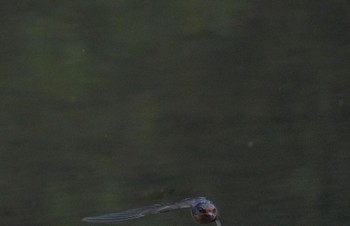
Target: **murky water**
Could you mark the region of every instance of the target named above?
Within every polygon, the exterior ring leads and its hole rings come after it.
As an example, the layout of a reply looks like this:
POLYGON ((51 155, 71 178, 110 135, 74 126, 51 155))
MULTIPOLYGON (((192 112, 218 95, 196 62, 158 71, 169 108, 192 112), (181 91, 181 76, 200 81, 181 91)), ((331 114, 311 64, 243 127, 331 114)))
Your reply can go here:
MULTIPOLYGON (((350 225, 349 209, 350 167, 349 54, 349 5, 343 1, 280 2, 272 1, 127 1, 88 1, 66 2, 35 1, 25 2, 10 1, 2 6, 1 35, 1 97, 0 188, 1 192, 0 209, 1 225, 13 226, 18 225, 87 225, 80 218, 155 203, 167 203, 194 196, 206 196, 219 206, 224 225, 350 225)), ((187 210, 160 215, 123 223, 123 225, 195 225, 187 210)))

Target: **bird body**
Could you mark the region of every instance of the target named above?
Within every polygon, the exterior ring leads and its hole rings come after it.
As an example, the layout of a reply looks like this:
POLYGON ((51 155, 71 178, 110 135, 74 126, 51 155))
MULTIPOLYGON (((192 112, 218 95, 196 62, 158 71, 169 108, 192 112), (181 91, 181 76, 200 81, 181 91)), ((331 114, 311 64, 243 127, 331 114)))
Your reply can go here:
POLYGON ((119 222, 128 220, 133 219, 137 219, 146 216, 161 213, 172 211, 178 209, 191 208, 191 213, 194 219, 197 223, 204 224, 210 223, 215 221, 217 226, 222 226, 217 209, 213 203, 209 200, 204 197, 199 197, 195 198, 189 198, 170 204, 156 204, 133 209, 108 214, 94 217, 88 217, 81 219, 86 222, 96 223, 119 222))

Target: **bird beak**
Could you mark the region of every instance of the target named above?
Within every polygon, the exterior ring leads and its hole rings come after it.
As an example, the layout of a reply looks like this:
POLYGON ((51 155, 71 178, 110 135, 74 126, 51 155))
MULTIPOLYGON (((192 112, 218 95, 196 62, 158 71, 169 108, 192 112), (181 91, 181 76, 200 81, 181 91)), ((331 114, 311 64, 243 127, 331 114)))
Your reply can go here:
POLYGON ((211 212, 207 213, 209 216, 215 216, 215 214, 211 212))

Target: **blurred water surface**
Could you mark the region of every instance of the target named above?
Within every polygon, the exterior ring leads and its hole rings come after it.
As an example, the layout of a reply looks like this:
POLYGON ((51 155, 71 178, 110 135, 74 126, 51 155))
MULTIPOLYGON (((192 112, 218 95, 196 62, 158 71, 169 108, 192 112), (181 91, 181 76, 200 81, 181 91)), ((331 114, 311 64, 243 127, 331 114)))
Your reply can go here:
MULTIPOLYGON (((20 225, 89 225, 79 220, 83 217, 155 203, 166 203, 193 196, 206 196, 218 205, 225 225, 349 225, 350 154, 349 65, 350 53, 349 4, 346 0, 328 1, 257 1, 253 0, 213 1, 109 1, 12 1, 2 4, 1 36, 0 117, 1 130, 0 143, 0 209, 1 225, 13 226, 20 225)), ((123 223, 119 225, 195 225, 186 210, 123 223)))

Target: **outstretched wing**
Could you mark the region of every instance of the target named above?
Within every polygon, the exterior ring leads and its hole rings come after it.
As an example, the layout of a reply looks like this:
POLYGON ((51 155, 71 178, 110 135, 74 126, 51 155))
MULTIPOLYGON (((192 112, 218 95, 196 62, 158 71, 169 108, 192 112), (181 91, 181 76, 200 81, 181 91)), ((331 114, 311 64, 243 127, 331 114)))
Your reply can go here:
POLYGON ((178 209, 189 208, 193 206, 197 203, 201 201, 206 200, 207 199, 203 197, 199 197, 197 198, 188 198, 178 202, 171 204, 166 204, 164 205, 160 204, 156 204, 148 206, 146 206, 134 209, 126 210, 115 213, 108 214, 94 217, 87 217, 82 219, 83 221, 88 222, 98 223, 109 222, 114 222, 125 221, 127 220, 140 218, 145 216, 150 215, 167 212, 170 211, 178 209))

